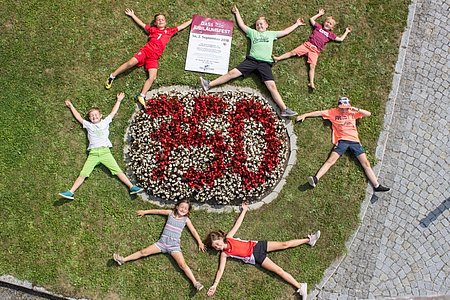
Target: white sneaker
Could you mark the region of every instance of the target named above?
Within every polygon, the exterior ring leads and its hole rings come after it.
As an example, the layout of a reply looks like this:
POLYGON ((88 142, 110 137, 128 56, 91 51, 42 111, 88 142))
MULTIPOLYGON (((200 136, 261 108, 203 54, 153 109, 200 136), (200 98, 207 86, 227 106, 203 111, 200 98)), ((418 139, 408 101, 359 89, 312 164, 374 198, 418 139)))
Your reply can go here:
POLYGON ((321 232, 320 231, 319 229, 316 233, 308 235, 309 240, 308 243, 312 248, 320 237, 321 232))
POLYGON ((300 288, 295 292, 298 293, 302 298, 302 300, 307 300, 307 283, 300 283, 300 288))

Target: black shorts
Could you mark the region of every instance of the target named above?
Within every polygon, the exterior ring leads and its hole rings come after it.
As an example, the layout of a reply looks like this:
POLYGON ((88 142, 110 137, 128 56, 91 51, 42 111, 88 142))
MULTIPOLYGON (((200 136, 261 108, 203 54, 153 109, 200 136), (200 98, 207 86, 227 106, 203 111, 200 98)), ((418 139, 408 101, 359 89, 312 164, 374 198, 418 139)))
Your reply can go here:
POLYGON ((245 60, 236 67, 236 69, 240 71, 242 75, 246 76, 254 72, 258 73, 260 77, 263 82, 271 80, 275 80, 272 71, 272 63, 257 60, 249 56, 247 56, 245 60))
POLYGON ((258 241, 256 245, 254 246, 253 251, 253 255, 255 259, 255 263, 261 265, 267 256, 267 241, 258 241))

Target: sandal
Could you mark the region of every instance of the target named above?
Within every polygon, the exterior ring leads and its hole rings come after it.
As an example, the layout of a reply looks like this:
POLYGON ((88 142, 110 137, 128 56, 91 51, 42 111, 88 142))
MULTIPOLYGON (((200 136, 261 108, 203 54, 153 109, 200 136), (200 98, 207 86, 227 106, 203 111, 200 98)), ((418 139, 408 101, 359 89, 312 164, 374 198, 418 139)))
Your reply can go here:
POLYGON ((194 286, 198 292, 199 291, 201 290, 205 287, 199 282, 196 282, 194 285, 194 286))

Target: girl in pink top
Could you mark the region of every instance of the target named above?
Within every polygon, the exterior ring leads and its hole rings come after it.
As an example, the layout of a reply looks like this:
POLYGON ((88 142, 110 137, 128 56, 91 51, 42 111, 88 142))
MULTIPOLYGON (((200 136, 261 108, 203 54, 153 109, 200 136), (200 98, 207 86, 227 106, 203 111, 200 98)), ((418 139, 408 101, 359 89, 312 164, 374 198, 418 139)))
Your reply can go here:
POLYGON ((317 14, 310 18, 310 22, 313 28, 313 31, 307 41, 293 50, 283 54, 277 57, 273 57, 276 62, 295 56, 300 56, 307 55, 308 59, 307 62, 309 65, 309 82, 308 86, 312 89, 315 89, 314 81, 315 73, 315 69, 319 55, 329 41, 333 41, 342 42, 352 30, 351 27, 347 27, 345 31, 341 36, 337 36, 332 31, 336 23, 335 19, 332 17, 327 17, 323 25, 316 22, 316 19, 323 15, 325 13, 324 9, 319 9, 317 14))
POLYGON ((283 242, 265 241, 242 240, 233 237, 240 227, 249 208, 247 203, 243 203, 241 212, 232 229, 226 234, 222 231, 214 231, 209 233, 205 242, 207 246, 221 252, 219 266, 216 275, 214 283, 209 289, 207 295, 211 296, 215 294, 216 290, 224 271, 227 257, 231 257, 241 260, 245 263, 253 264, 257 264, 266 269, 275 273, 287 282, 296 288, 296 292, 306 300, 307 292, 307 283, 300 283, 289 274, 267 257, 267 253, 273 251, 282 250, 299 246, 303 244, 308 244, 313 247, 320 236, 320 230, 314 234, 308 235, 308 238, 291 240, 283 242))

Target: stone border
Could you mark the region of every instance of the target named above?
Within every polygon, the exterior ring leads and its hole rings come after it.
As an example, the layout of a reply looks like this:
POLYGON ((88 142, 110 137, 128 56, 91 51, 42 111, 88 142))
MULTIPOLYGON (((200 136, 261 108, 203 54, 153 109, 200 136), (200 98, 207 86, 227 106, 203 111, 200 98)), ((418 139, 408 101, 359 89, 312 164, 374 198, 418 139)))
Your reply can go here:
POLYGON ((34 295, 38 297, 56 300, 56 299, 67 300, 88 300, 85 298, 79 298, 67 297, 47 291, 44 287, 35 286, 32 282, 20 280, 10 275, 2 275, 0 278, 0 282, 6 286, 4 287, 12 286, 17 290, 21 290, 31 295, 34 295))
MULTIPOLYGON (((401 39, 397 63, 396 62, 392 83, 392 89, 386 102, 383 129, 378 139, 375 155, 379 163, 373 167, 374 171, 378 177, 382 165, 387 142, 393 118, 394 110, 398 94, 405 59, 416 10, 417 0, 412 0, 409 9, 406 27, 401 39)), ((321 282, 315 286, 314 290, 309 293, 308 299, 317 299, 317 297, 328 282, 343 262, 347 255, 346 253, 334 261, 324 272, 324 276, 321 282)), ((354 232, 345 243, 346 249, 350 249, 362 225, 361 225, 367 211, 370 202, 373 196, 373 189, 369 183, 366 189, 366 195, 364 201, 362 202, 359 215, 360 223, 354 232)))
MULTIPOLYGON (((271 192, 266 196, 256 203, 249 205, 249 209, 253 210, 258 209, 264 205, 270 203, 277 198, 286 182, 286 179, 297 160, 297 136, 295 135, 293 123, 290 119, 287 119, 285 127, 289 142, 289 156, 282 176, 271 192)), ((270 97, 254 89, 246 87, 239 87, 228 85, 224 85, 213 89, 213 92, 218 92, 218 93, 231 91, 234 92, 243 92, 255 95, 265 99, 280 116, 280 110, 270 97)), ((239 206, 226 205, 226 206, 192 203, 193 210, 204 210, 215 213, 230 212, 234 211, 238 212, 240 208, 239 206)), ((195 87, 174 85, 152 90, 147 93, 147 97, 150 97, 159 93, 169 92, 175 90, 182 92, 188 92, 194 90, 198 90, 201 88, 195 87)), ((140 194, 144 201, 148 201, 155 205, 162 206, 172 205, 173 203, 157 197, 149 195, 145 192, 140 194)), ((129 133, 129 125, 125 132, 124 139, 125 145, 123 151, 126 163, 128 160, 128 154, 130 138, 129 133)), ((140 105, 137 103, 135 111, 130 119, 132 119, 141 109, 140 105)), ((135 181, 137 180, 127 167, 127 176, 135 181)))

